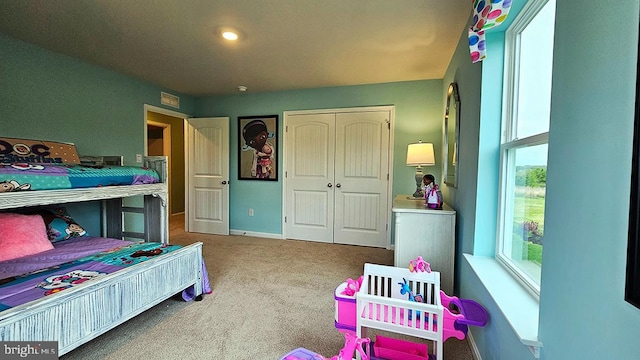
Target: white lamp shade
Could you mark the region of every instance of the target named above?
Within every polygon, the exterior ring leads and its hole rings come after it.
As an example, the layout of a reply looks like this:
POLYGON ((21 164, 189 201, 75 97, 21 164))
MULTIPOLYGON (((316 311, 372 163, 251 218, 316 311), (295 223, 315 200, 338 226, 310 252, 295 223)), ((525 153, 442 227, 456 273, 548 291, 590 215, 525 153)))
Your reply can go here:
POLYGON ((411 166, 431 165, 435 165, 434 147, 432 143, 413 143, 408 145, 406 165, 411 166))

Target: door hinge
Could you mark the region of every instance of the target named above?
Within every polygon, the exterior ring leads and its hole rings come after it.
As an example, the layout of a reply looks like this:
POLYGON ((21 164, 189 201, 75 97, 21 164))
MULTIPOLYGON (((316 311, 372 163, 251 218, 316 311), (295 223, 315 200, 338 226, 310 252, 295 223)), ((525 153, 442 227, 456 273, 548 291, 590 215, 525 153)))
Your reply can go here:
POLYGON ((287 170, 286 172, 285 170, 285 178, 287 178, 288 174, 287 170))
POLYGON ((285 126, 285 132, 288 132, 288 126, 289 125, 285 126))
POLYGON ((287 222, 287 218, 285 215, 284 220, 285 224, 287 222))
POLYGON ((387 173, 387 181, 389 181, 389 173, 387 173))
POLYGON ((387 122, 388 128, 390 131, 390 122, 387 122))

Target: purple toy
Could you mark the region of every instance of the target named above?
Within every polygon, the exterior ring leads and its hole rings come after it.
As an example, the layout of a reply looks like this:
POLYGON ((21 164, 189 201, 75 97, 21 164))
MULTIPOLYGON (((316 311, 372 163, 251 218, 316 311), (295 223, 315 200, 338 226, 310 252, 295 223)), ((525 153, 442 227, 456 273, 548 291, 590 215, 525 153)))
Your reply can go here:
POLYGON ((341 360, 352 359, 357 351, 360 355, 362 360, 369 360, 369 356, 365 348, 368 350, 370 339, 368 338, 360 338, 350 333, 345 333, 345 346, 340 350, 339 354, 330 358, 326 358, 321 355, 302 348, 297 349, 285 355, 281 360, 341 360))
POLYGON ((474 301, 469 299, 459 299, 458 297, 446 295, 443 291, 440 291, 441 298, 441 302, 444 308, 445 314, 444 318, 443 341, 451 337, 461 340, 465 338, 468 331, 468 325, 481 327, 485 326, 488 320, 488 313, 481 305, 474 301), (450 305, 455 305, 454 310, 450 305))

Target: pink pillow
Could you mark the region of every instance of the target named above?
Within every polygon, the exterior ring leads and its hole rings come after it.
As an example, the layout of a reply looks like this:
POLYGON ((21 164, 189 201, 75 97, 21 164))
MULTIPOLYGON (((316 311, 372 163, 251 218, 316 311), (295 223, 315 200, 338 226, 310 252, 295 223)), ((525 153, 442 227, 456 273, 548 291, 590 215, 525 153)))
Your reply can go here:
POLYGON ((39 215, 26 215, 11 213, 0 213, 0 261, 4 261, 39 253, 54 248, 52 244, 49 240, 43 218, 39 215))

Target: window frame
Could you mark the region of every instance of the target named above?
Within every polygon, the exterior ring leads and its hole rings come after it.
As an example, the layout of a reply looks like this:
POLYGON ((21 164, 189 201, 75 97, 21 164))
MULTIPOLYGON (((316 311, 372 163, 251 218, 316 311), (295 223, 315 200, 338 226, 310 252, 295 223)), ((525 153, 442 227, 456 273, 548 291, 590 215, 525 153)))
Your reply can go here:
POLYGON ((518 105, 520 65, 520 48, 521 34, 546 5, 552 0, 530 0, 505 32, 504 54, 505 60, 503 83, 504 87, 502 117, 502 131, 500 145, 500 166, 498 200, 498 208, 495 259, 531 293, 538 299, 540 294, 540 285, 533 280, 523 271, 502 251, 505 240, 510 237, 513 232, 513 221, 506 225, 506 218, 513 219, 513 211, 512 207, 514 190, 510 180, 515 177, 515 168, 514 157, 510 155, 515 150, 537 145, 548 144, 549 131, 539 133, 520 139, 515 136, 516 119, 518 115, 518 105))

